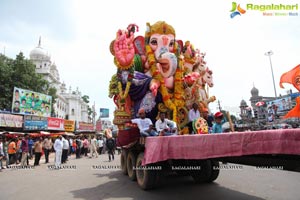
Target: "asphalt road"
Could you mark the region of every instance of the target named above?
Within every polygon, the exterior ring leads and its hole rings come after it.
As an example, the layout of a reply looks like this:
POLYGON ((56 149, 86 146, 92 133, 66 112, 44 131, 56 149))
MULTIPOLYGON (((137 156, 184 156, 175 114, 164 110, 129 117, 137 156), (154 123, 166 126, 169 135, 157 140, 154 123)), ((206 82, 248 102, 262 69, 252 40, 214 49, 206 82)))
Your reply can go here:
MULTIPOLYGON (((286 199, 291 200, 300 200, 300 173, 269 169, 260 170, 253 167, 246 166, 236 169, 236 166, 230 168, 222 169, 218 178, 214 183, 208 184, 195 184, 191 177, 175 177, 173 176, 164 178, 157 188, 149 191, 144 191, 139 188, 136 182, 129 180, 127 176, 123 175, 119 169, 120 165, 119 158, 117 154, 115 161, 109 163, 107 155, 102 155, 98 158, 90 158, 74 159, 73 155, 67 164, 63 165, 65 169, 55 170, 51 169, 48 165, 43 164, 33 169, 6 169, 0 172, 0 200, 33 200, 37 199, 48 200, 66 200, 70 199, 91 200, 110 199, 125 200, 151 200, 170 199, 174 200, 181 199, 187 200, 192 199, 219 199, 258 200, 263 199, 282 200, 286 199)), ((51 160, 53 165, 53 158, 51 160)))

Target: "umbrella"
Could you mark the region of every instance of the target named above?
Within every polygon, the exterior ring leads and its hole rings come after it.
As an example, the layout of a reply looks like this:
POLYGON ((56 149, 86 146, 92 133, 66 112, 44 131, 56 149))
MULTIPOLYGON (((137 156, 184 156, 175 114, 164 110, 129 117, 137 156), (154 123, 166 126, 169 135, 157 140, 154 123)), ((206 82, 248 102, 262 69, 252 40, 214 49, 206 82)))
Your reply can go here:
POLYGON ((260 106, 264 105, 266 103, 264 102, 257 102, 255 105, 259 107, 260 106))

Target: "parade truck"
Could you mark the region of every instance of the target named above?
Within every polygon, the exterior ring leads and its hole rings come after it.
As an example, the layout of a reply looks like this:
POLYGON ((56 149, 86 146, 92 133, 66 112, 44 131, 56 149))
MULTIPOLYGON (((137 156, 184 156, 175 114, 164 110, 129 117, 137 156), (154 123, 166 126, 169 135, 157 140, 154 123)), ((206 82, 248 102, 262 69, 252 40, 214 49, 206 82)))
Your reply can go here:
MULTIPOLYGON (((117 145, 122 148, 121 159, 121 166, 123 173, 128 175, 131 180, 137 180, 138 185, 143 189, 149 189, 156 186, 161 177, 171 173, 190 176, 198 183, 207 182, 212 182, 217 179, 220 171, 220 162, 242 164, 265 167, 278 167, 283 170, 300 171, 300 129, 288 129, 242 132, 234 132, 215 134, 209 134, 209 128, 206 119, 199 117, 192 122, 192 133, 189 127, 188 112, 195 103, 202 117, 205 111, 209 111, 209 103, 215 101, 217 97, 209 95, 208 88, 213 86, 212 70, 207 65, 205 58, 205 53, 196 48, 189 40, 183 41, 176 35, 175 30, 172 26, 163 21, 159 21, 153 24, 146 23, 146 30, 144 36, 134 36, 140 28, 135 24, 129 24, 126 29, 117 31, 116 38, 110 43, 110 50, 113 56, 113 62, 117 68, 116 73, 112 76, 109 87, 109 95, 116 105, 113 123, 118 126, 117 145), (138 112, 140 108, 144 110, 148 119, 154 124, 158 117, 158 113, 166 113, 167 117, 177 124, 178 134, 169 136, 142 137, 138 127, 131 119, 139 118, 138 112)), ((299 116, 299 108, 296 112, 299 116)))

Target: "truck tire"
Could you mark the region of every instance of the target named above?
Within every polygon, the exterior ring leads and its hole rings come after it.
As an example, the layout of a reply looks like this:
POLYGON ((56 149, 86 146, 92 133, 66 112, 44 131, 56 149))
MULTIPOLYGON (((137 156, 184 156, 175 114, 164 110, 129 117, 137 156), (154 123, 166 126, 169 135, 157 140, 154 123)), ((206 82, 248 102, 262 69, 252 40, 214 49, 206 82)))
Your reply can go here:
POLYGON ((211 160, 211 165, 212 169, 210 178, 206 181, 206 182, 210 183, 214 181, 218 178, 220 170, 219 167, 220 169, 219 164, 219 162, 214 160, 211 160))
POLYGON ((126 163, 127 169, 127 171, 128 175, 131 180, 134 181, 136 180, 136 169, 135 171, 136 165, 136 155, 131 151, 128 152, 126 163))
POLYGON ((124 175, 127 175, 128 174, 127 169, 127 161, 126 163, 127 159, 128 151, 127 149, 122 149, 121 156, 120 155, 121 170, 124 175))
POLYGON ((137 170, 136 171, 137 182, 140 187, 144 190, 147 190, 153 188, 155 185, 157 178, 158 175, 156 170, 154 169, 150 169, 150 166, 147 167, 149 167, 148 171, 145 166, 143 170, 142 163, 144 157, 144 153, 142 152, 138 155, 136 163, 137 170))
POLYGON ((191 175, 195 182, 197 183, 201 183, 206 182, 211 178, 212 174, 212 164, 210 160, 199 161, 199 166, 201 166, 201 169, 199 170, 191 170, 191 175))

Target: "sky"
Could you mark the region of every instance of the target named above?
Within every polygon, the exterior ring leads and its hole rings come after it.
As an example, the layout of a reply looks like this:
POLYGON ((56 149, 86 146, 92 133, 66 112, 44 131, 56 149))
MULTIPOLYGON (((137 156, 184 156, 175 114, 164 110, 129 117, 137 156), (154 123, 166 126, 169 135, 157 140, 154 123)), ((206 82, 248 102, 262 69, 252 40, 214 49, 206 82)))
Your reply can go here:
MULTIPOLYGON (((185 41, 189 40, 195 47, 206 53, 205 59, 209 68, 213 71, 214 87, 209 89, 209 95, 215 95, 223 108, 235 114, 238 110, 240 103, 243 98, 250 106, 251 89, 255 86, 259 91, 259 95, 273 97, 274 93, 270 62, 265 53, 271 49, 274 53, 271 58, 277 94, 285 94, 291 89, 296 92, 292 85, 284 84, 285 88, 281 89, 279 85, 280 76, 300 63, 300 10, 293 10, 299 16, 264 16, 262 11, 246 10, 245 14, 230 19, 232 1, 227 0, 219 1, 215 0, 205 1, 186 0, 182 1, 174 0, 155 0, 149 1, 129 0, 125 1, 117 0, 102 1, 82 0, 46 0, 42 1, 34 0, 21 1, 13 0, 0 0, 0 52, 13 59, 21 50, 28 59, 31 51, 38 45, 38 40, 41 35, 42 46, 51 56, 51 61, 55 63, 59 71, 61 81, 66 83, 67 87, 72 86, 72 90, 79 88, 83 95, 89 95, 91 103, 95 102, 96 109, 109 107, 111 120, 115 106, 108 96, 108 88, 111 77, 118 70, 113 63, 113 58, 108 47, 119 29, 125 29, 128 24, 134 23, 138 25, 140 30, 135 35, 144 35, 147 21, 152 24, 158 21, 164 21, 173 26, 176 32, 176 38, 185 41)), ((300 9, 300 1, 285 0, 241 0, 235 2, 245 9, 247 4, 299 4, 300 9)), ((217 110, 217 102, 209 104, 213 113, 217 110)), ((268 13, 274 13, 275 11, 264 11, 268 13)), ((283 13, 288 13, 288 11, 277 11, 283 13)))

